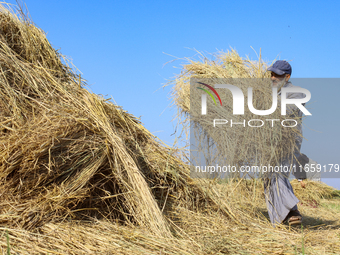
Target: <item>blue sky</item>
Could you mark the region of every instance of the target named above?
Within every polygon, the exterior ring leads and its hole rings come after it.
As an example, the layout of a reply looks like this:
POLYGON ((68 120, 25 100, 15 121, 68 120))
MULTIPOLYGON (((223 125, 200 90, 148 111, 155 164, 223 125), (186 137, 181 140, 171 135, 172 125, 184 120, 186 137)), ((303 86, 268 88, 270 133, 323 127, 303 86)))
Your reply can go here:
MULTIPOLYGON (((26 5, 35 24, 47 33, 47 37, 55 48, 59 49, 62 54, 72 58, 74 64, 83 74, 93 92, 111 97, 126 110, 138 117, 150 131, 169 144, 173 142, 174 125, 171 121, 176 111, 167 107, 172 103, 169 99, 169 88, 160 89, 164 83, 180 72, 180 68, 184 61, 180 60, 164 64, 177 58, 191 57, 195 55, 194 49, 208 53, 235 48, 242 57, 248 55, 253 59, 258 59, 251 47, 258 51, 262 48, 262 57, 266 60, 270 61, 276 58, 290 60, 293 68, 292 77, 303 78, 339 78, 339 65, 340 17, 339 13, 340 1, 287 1, 283 2, 263 1, 89 1, 61 1, 25 0, 26 5)), ((310 111, 313 115, 306 119, 304 134, 307 140, 303 142, 302 152, 322 164, 339 164, 340 140, 338 133, 340 104, 338 98, 340 91, 340 82, 328 83, 324 81, 320 86, 305 87, 311 91, 313 106, 310 111)), ((332 179, 325 182, 340 189, 340 179, 332 179)))

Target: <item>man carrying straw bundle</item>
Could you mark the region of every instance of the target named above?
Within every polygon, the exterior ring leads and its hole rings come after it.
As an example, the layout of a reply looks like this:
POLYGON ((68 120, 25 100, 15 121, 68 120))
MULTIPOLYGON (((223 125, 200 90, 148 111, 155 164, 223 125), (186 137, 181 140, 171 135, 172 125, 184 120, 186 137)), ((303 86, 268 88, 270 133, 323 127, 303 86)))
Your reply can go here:
MULTIPOLYGON (((265 197, 270 220, 274 226, 287 221, 289 225, 298 225, 302 223, 302 217, 297 207, 298 200, 294 194, 292 187, 288 179, 290 171, 288 172, 283 171, 278 173, 271 173, 265 178, 264 183, 265 197)), ((271 71, 271 76, 272 86, 277 87, 280 95, 282 87, 296 87, 289 80, 292 72, 292 68, 288 62, 282 60, 278 60, 270 67, 266 70, 271 71)), ((295 164, 296 169, 300 169, 299 165, 303 166, 309 161, 306 155, 300 153, 300 151, 302 140, 302 134, 301 121, 297 126, 298 131, 295 138, 295 149, 293 154, 281 160, 280 165, 289 167, 287 168, 291 170, 291 166, 295 164)), ((287 115, 293 115, 301 119, 303 113, 294 105, 287 106, 287 115)), ((294 174, 296 178, 300 181, 302 187, 304 188, 306 184, 301 180, 306 178, 305 172, 296 171, 294 174)), ((296 99, 305 97, 304 93, 288 93, 287 97, 296 99)))

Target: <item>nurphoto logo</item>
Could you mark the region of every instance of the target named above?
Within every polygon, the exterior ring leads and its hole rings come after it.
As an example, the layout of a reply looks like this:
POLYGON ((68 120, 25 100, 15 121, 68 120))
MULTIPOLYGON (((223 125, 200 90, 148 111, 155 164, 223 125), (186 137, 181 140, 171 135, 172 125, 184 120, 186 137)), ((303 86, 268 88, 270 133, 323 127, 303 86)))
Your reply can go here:
MULTIPOLYGON (((286 110, 287 104, 291 104, 296 106, 298 108, 307 116, 312 115, 303 105, 310 100, 311 94, 308 90, 303 88, 299 88, 283 87, 281 90, 281 115, 286 115, 286 110), (306 95, 305 98, 287 98, 287 93, 302 93, 306 95)), ((228 84, 215 84, 215 88, 222 88, 229 89, 232 94, 233 100, 233 115, 244 115, 244 95, 241 89, 236 86, 228 84)), ((250 111, 254 114, 259 115, 267 115, 271 114, 276 110, 278 101, 277 97, 278 91, 277 87, 272 87, 272 99, 273 103, 271 108, 267 110, 259 110, 255 109, 252 102, 253 100, 253 90, 250 86, 248 89, 248 107, 250 111)), ((207 115, 207 95, 202 93, 201 97, 202 115, 207 115)), ((201 82, 197 82, 203 85, 212 90, 219 100, 222 107, 222 102, 220 97, 216 90, 211 86, 201 82)), ((206 89, 198 87, 197 88, 202 90, 206 92, 213 100, 216 106, 216 101, 213 95, 206 89)))

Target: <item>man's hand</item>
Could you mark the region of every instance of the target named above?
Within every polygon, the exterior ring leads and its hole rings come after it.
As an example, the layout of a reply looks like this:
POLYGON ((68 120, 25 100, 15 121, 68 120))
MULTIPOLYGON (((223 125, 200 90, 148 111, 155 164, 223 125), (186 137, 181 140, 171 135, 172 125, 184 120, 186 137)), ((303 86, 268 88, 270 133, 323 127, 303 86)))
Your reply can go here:
POLYGON ((300 182, 302 188, 305 188, 306 187, 306 183, 302 180, 300 182))

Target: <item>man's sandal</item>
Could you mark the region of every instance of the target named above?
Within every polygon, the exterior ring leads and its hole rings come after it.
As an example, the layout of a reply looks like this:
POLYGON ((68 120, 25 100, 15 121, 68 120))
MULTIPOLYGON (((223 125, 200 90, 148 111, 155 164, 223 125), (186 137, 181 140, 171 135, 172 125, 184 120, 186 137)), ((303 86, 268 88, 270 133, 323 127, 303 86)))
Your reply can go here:
POLYGON ((302 224, 302 217, 300 216, 293 216, 288 219, 288 223, 290 226, 293 225, 298 225, 302 224))
POLYGON ((290 211, 284 221, 285 222, 287 222, 290 226, 293 225, 298 225, 302 224, 302 217, 298 210, 293 210, 291 211, 290 211))

